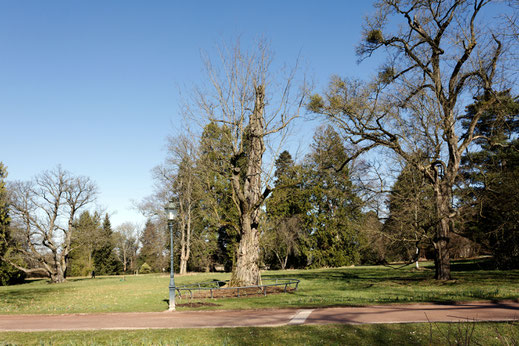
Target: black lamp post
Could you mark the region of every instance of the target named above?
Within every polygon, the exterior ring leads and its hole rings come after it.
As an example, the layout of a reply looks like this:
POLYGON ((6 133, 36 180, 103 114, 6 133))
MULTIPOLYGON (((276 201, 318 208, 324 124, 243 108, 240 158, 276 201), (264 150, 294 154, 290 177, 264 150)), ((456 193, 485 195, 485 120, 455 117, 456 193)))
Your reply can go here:
POLYGON ((173 222, 177 215, 177 207, 176 203, 171 199, 165 208, 165 209, 168 222, 168 226, 170 234, 170 273, 169 296, 169 311, 175 311, 175 293, 174 272, 174 258, 173 251, 174 247, 173 238, 173 222))

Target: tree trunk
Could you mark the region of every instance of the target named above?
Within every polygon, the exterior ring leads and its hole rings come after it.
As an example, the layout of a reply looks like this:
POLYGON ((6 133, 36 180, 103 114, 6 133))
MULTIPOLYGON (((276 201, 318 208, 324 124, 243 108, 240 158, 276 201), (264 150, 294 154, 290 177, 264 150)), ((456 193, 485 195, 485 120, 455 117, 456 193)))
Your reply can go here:
POLYGON ((262 195, 261 190, 262 158, 265 148, 263 136, 265 135, 265 124, 263 119, 265 90, 263 84, 255 88, 255 105, 249 119, 248 146, 246 155, 247 163, 245 180, 240 178, 241 168, 237 159, 233 160, 233 173, 232 182, 234 195, 240 216, 240 242, 237 257, 236 265, 233 270, 229 286, 241 286, 258 285, 261 281, 259 267, 259 238, 258 231, 260 207, 270 190, 266 189, 262 195))
POLYGON ((450 188, 446 183, 438 181, 435 187, 436 207, 436 212, 438 221, 435 239, 433 241, 435 252, 435 279, 442 280, 451 280, 450 265, 450 255, 449 246, 451 227, 450 213, 451 209, 450 202, 451 204, 451 193, 450 188))
POLYGON ((127 269, 127 260, 128 262, 126 250, 123 250, 123 272, 126 273, 127 269))
POLYGON ((183 246, 181 253, 180 263, 179 274, 181 275, 186 274, 187 270, 187 263, 188 259, 185 253, 184 247, 183 246))
POLYGON ((53 256, 54 265, 53 265, 51 270, 49 270, 49 276, 52 283, 61 283, 65 282, 66 260, 63 256, 63 254, 60 255, 57 251, 54 251, 53 256))
POLYGON ((257 228, 251 228, 251 219, 247 214, 241 217, 242 234, 237 255, 237 259, 235 268, 233 268, 232 276, 229 285, 235 287, 243 286, 258 285, 261 283, 260 274, 258 263, 259 259, 259 240, 257 228))
POLYGON ((281 270, 285 270, 286 269, 286 265, 288 258, 288 253, 286 254, 284 258, 280 257, 279 253, 278 252, 274 250, 274 252, 278 260, 281 267, 281 270))
MULTIPOLYGON (((180 274, 186 274, 187 272, 187 263, 190 257, 191 233, 191 197, 189 197, 188 204, 187 217, 186 232, 184 244, 183 255, 181 267, 182 271, 180 274)), ((191 190, 191 186, 189 189, 191 190)))
POLYGON ((64 274, 65 281, 68 275, 67 269, 69 269, 69 258, 68 253, 66 256, 65 254, 63 261, 62 270, 64 274))
POLYGON ((184 257, 183 256, 180 260, 180 264, 179 275, 181 275, 186 274, 187 270, 187 259, 184 257))
POLYGON ((61 283, 65 282, 65 278, 64 271, 59 264, 56 267, 56 271, 51 273, 50 274, 50 278, 52 283, 61 283))
POLYGON ((181 274, 181 275, 186 273, 186 265, 187 261, 186 254, 186 250, 185 231, 185 225, 182 226, 181 235, 181 239, 180 243, 181 247, 180 262, 179 274, 181 274))

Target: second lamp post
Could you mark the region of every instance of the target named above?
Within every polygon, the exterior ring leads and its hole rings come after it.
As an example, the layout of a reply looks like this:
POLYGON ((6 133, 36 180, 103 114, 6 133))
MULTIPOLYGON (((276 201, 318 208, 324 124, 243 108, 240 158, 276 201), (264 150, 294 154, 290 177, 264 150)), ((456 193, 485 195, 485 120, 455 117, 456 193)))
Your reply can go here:
POLYGON ((173 251, 174 247, 173 236, 173 223, 177 215, 177 204, 173 201, 171 199, 165 208, 168 224, 170 235, 170 273, 169 296, 169 311, 175 311, 175 293, 174 270, 174 255, 173 251))

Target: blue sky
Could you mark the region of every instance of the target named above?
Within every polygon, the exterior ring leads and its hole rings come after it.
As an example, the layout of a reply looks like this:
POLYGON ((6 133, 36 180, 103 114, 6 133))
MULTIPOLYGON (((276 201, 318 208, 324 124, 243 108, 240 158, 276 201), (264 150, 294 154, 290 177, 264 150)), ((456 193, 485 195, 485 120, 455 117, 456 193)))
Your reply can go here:
MULTIPOLYGON (((326 84, 331 74, 366 78, 373 73, 374 61, 357 65, 354 49, 360 38, 361 26, 364 16, 372 11, 371 2, 335 0, 321 1, 173 1, 93 0, 87 1, 63 0, 45 1, 22 1, 0 1, 0 159, 8 168, 9 180, 27 180, 43 170, 55 168, 58 164, 77 175, 86 175, 98 184, 100 192, 98 204, 111 214, 114 226, 126 221, 142 222, 142 217, 132 207, 131 200, 139 201, 152 192, 153 183, 150 170, 164 160, 166 137, 178 133, 180 126, 179 91, 189 92, 190 87, 203 80, 200 50, 211 51, 218 42, 231 40, 239 36, 244 45, 261 36, 270 40, 277 62, 293 63, 299 53, 311 77, 315 80, 317 88, 326 84)), ((313 133, 297 133, 302 137, 311 138, 313 133)))

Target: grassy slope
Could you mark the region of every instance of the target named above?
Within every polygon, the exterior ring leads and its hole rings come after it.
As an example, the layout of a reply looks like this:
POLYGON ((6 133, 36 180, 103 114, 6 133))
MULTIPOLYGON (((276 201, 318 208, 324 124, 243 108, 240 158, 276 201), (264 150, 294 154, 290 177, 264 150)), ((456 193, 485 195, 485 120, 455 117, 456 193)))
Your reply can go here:
MULTIPOLYGON (((457 262, 452 267, 454 280, 447 282, 437 282, 432 277, 434 272, 430 268, 420 271, 413 270, 411 267, 397 270, 381 266, 365 266, 359 267, 309 270, 270 271, 262 274, 277 277, 292 277, 301 279, 299 290, 295 293, 227 299, 205 300, 215 304, 200 309, 243 309, 285 307, 305 307, 423 302, 446 302, 466 300, 505 299, 519 299, 519 270, 509 271, 500 271, 483 269, 469 262, 457 262)), ((146 275, 119 277, 103 277, 96 279, 71 279, 63 284, 49 284, 44 280, 37 280, 23 285, 0 287, 0 314, 41 313, 114 312, 145 311, 162 311, 167 309, 169 276, 165 275, 151 274, 146 275)), ((228 279, 229 274, 209 273, 176 277, 176 285, 219 279, 228 279)), ((190 303, 189 299, 177 300, 177 304, 190 303)), ((178 310, 192 308, 179 306, 178 310)))
POLYGON ((519 323, 465 323, 463 324, 417 324, 363 325, 289 326, 273 328, 240 328, 194 329, 114 331, 49 332, 27 333, 0 333, 0 344, 37 345, 73 345, 96 344, 125 345, 181 345, 185 344, 194 345, 248 344, 253 345, 275 345, 279 344, 294 345, 321 345, 325 344, 350 345, 384 345, 391 344, 418 345, 431 344, 435 345, 458 344, 469 344, 463 341, 470 339, 470 344, 492 345, 497 344, 512 344, 519 342, 519 323))

